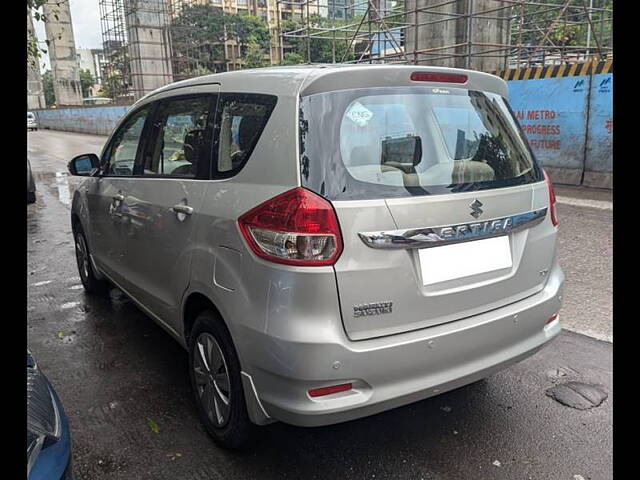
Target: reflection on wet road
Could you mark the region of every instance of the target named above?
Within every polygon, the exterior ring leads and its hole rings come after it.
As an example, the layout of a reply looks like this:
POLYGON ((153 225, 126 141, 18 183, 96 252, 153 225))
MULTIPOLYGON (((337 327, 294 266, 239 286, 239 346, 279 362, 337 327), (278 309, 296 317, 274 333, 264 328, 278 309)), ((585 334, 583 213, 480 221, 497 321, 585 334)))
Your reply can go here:
POLYGON ((71 195, 69 187, 68 176, 67 172, 56 172, 56 181, 58 192, 58 197, 59 201, 65 205, 69 206, 71 202, 71 195))
POLYGON ((118 289, 112 289, 106 297, 88 297, 82 290, 76 268, 68 208, 78 179, 63 175, 68 155, 85 153, 80 147, 99 144, 105 138, 44 131, 29 134, 31 162, 37 185, 37 203, 27 206, 27 235, 28 343, 35 357, 56 388, 69 417, 72 431, 74 468, 79 479, 189 479, 299 478, 310 479, 338 478, 457 479, 538 479, 611 478, 612 408, 613 403, 611 344, 567 332, 538 354, 486 380, 433 398, 365 419, 328 427, 306 429, 277 424, 258 429, 254 446, 245 453, 232 453, 218 449, 209 439, 198 422, 189 387, 186 352, 127 299, 118 289), (609 396, 600 406, 580 411, 560 404, 545 393, 548 388, 571 381, 600 385, 609 396), (156 434, 150 427, 150 420, 160 428, 156 434))

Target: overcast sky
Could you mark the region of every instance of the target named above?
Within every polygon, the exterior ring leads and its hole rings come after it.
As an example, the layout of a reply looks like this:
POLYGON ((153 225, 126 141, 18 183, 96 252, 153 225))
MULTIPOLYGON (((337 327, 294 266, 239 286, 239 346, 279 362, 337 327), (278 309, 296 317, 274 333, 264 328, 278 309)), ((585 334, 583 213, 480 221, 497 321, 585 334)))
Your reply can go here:
MULTIPOLYGON (((69 0, 76 48, 101 48, 102 41, 101 36, 101 30, 98 0, 69 0)), ((46 39, 44 23, 34 21, 35 27, 38 38, 42 43, 46 39)), ((44 61, 46 65, 45 69, 50 69, 48 56, 45 55, 44 61)))

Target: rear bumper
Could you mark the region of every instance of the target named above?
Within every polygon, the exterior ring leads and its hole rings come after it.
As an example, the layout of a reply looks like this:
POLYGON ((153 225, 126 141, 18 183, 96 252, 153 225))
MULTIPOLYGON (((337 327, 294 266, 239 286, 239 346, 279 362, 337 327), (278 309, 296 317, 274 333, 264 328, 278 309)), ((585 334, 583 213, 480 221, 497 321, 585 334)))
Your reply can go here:
POLYGON ((331 341, 311 343, 292 342, 263 333, 252 334, 269 338, 255 338, 253 344, 277 346, 278 364, 265 354, 263 360, 253 352, 251 365, 245 365, 245 374, 251 381, 251 389, 244 389, 253 422, 263 424, 275 420, 301 426, 321 426, 352 420, 418 401, 473 382, 490 375, 531 355, 561 332, 559 320, 546 325, 546 321, 560 309, 565 275, 556 263, 544 289, 532 296, 513 304, 469 318, 412 332, 363 341, 351 342, 343 335, 339 343, 332 334, 331 341), (349 382, 353 384, 353 390, 322 397, 311 398, 306 393, 308 389, 349 382))

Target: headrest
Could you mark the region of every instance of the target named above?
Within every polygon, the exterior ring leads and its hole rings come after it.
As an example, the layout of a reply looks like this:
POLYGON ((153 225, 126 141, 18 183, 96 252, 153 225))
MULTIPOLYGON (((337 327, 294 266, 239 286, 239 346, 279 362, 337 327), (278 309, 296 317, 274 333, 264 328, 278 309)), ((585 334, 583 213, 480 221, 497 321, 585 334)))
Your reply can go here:
POLYGON ((240 150, 244 152, 249 149, 254 138, 258 133, 264 118, 260 116, 250 115, 243 117, 239 125, 238 132, 239 139, 238 140, 240 150))
POLYGON ((184 139, 184 143, 183 147, 185 159, 191 163, 197 163, 199 152, 202 145, 202 141, 204 136, 204 129, 195 129, 190 131, 185 135, 184 139))

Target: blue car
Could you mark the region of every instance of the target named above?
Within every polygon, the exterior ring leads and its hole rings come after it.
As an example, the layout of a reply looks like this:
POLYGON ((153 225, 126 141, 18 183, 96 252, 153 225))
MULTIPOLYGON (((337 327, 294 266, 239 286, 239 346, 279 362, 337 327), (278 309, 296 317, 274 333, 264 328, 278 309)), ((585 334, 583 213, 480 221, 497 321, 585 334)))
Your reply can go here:
POLYGON ((27 480, 69 480, 73 479, 71 467, 71 445, 68 420, 58 397, 50 383, 38 367, 30 352, 27 349, 27 480))

